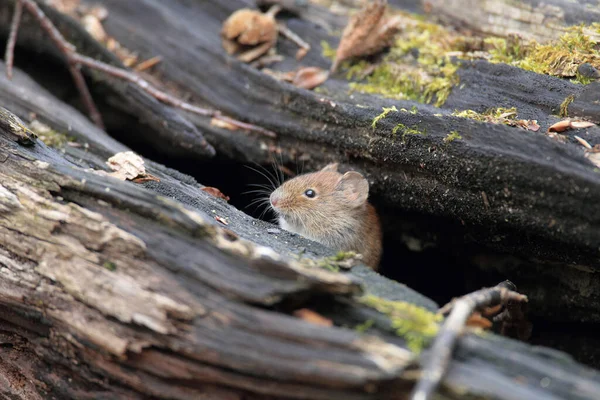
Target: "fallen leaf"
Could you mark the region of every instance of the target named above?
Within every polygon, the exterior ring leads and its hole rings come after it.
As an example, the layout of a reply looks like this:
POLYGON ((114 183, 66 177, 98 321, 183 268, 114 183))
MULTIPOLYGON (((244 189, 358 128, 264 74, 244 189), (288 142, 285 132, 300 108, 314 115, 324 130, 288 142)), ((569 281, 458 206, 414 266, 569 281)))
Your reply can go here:
POLYGON ((375 0, 366 4, 360 11, 351 18, 343 32, 341 40, 337 50, 335 60, 331 68, 332 72, 336 71, 341 62, 350 58, 358 57, 376 54, 393 43, 394 36, 400 31, 400 19, 396 17, 389 18, 385 16, 387 5, 387 0, 375 0))
POLYGON ((234 131, 239 129, 237 126, 229 122, 221 120, 222 119, 212 118, 210 124, 212 126, 234 131))
POLYGON ((578 136, 574 135, 574 138, 583 146, 587 149, 590 150, 592 149, 592 146, 584 139, 578 136))
POLYGON ((92 14, 88 14, 82 17, 80 21, 84 28, 93 38, 102 43, 107 40, 108 36, 99 18, 92 14))
POLYGON ((484 329, 488 329, 492 327, 492 322, 488 319, 484 317, 479 313, 478 312, 474 312, 468 319, 465 324, 470 327, 478 327, 484 329))
POLYGON ((240 61, 249 62, 265 54, 268 50, 274 46, 277 40, 278 30, 274 15, 278 10, 263 13, 257 10, 249 9, 241 9, 234 12, 223 24, 221 32, 222 40, 222 44, 227 53, 231 55, 235 55, 240 61))
POLYGON ((215 220, 219 222, 224 225, 229 225, 229 223, 223 218, 219 216, 215 216, 215 220))
POLYGON ((554 124, 548 128, 548 132, 562 132, 568 129, 580 129, 587 128, 597 125, 587 121, 574 121, 570 119, 566 119, 558 122, 554 124))
POLYGON ((537 132, 540 128, 540 127, 537 122, 537 120, 527 120, 528 123, 527 124, 526 129, 532 131, 537 132))
POLYGON ((136 72, 141 72, 153 67, 162 61, 162 57, 160 56, 155 56, 151 58, 139 63, 134 68, 136 72))
POLYGON ((142 183, 150 181, 160 182, 160 179, 151 175, 148 175, 144 177, 138 177, 131 180, 132 182, 137 183, 142 183))
POLYGON ((218 188, 212 187, 205 187, 200 190, 202 190, 215 197, 223 199, 226 201, 230 201, 230 197, 223 194, 218 188))
POLYGON ((326 81, 329 76, 329 72, 320 68, 316 67, 306 67, 298 70, 295 75, 292 84, 298 87, 306 89, 312 89, 320 85, 326 81))
POLYGON ((294 311, 293 315, 307 322, 317 325, 325 326, 329 327, 333 325, 331 320, 307 308, 299 309, 294 311))
POLYGON ((562 120, 552 125, 548 128, 548 132, 563 132, 570 128, 571 126, 571 121, 569 120, 562 120))
POLYGON ((586 128, 587 128, 597 125, 593 123, 586 121, 572 121, 571 123, 571 127, 575 129, 586 128))
POLYGON ((116 153, 115 155, 108 159, 106 163, 113 172, 109 174, 109 175, 118 179, 134 181, 134 182, 139 183, 147 181, 160 181, 159 179, 151 175, 146 172, 143 159, 138 155, 131 151, 116 153))
POLYGON ((586 152, 585 155, 585 157, 589 159, 596 167, 600 168, 600 152, 586 152))

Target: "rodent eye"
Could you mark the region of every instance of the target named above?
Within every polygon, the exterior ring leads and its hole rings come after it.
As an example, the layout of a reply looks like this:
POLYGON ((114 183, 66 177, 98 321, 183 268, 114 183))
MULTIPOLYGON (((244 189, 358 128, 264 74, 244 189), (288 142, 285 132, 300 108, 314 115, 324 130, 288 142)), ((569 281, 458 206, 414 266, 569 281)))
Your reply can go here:
POLYGON ((305 196, 309 198, 314 198, 316 196, 316 192, 315 191, 311 189, 307 189, 304 193, 305 196))

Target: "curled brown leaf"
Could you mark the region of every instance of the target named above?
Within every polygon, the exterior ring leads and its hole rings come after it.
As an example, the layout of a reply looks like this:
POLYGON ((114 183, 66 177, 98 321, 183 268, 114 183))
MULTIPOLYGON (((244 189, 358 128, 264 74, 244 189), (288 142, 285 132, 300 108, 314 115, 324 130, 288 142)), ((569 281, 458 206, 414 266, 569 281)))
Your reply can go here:
POLYGON ((305 67, 298 70, 295 75, 292 81, 292 84, 298 87, 306 89, 312 89, 320 85, 326 81, 329 76, 329 72, 320 68, 316 67, 305 67))
POLYGON ((570 128, 571 126, 571 121, 569 120, 562 120, 552 125, 548 128, 548 132, 563 132, 570 128))
POLYGON ((336 71, 342 61, 352 58, 376 54, 392 44, 394 37, 400 29, 400 19, 396 17, 389 18, 385 14, 387 7, 387 0, 376 0, 367 3, 360 11, 351 18, 343 32, 341 40, 336 53, 336 57, 331 69, 332 72, 336 71))
POLYGON ((226 201, 230 201, 230 197, 223 194, 218 188, 212 187, 205 187, 200 190, 202 190, 215 197, 223 199, 226 201))
POLYGON ((107 174, 121 180, 129 180, 138 183, 142 183, 148 181, 161 181, 152 175, 147 173, 145 169, 144 160, 138 155, 131 151, 118 153, 108 159, 106 163, 114 172, 107 174))
POLYGON ((222 44, 227 53, 232 55, 236 55, 239 60, 245 62, 250 62, 267 53, 276 43, 278 34, 278 27, 274 16, 278 9, 264 13, 257 10, 249 9, 241 9, 234 12, 223 24, 221 32, 222 40, 222 44))
POLYGON ((591 127, 597 125, 593 123, 586 121, 575 121, 570 119, 566 119, 558 122, 554 124, 548 128, 548 132, 563 132, 569 129, 582 129, 591 127))

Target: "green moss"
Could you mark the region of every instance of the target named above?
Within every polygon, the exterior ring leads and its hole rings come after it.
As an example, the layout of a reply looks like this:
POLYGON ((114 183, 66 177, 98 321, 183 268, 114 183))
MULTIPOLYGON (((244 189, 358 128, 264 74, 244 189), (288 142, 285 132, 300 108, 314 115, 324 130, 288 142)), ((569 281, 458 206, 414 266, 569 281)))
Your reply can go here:
POLYGON ((324 40, 322 40, 320 44, 321 44, 322 50, 322 57, 327 58, 333 62, 335 59, 336 53, 336 49, 332 48, 328 42, 324 40))
POLYGON ((334 256, 330 258, 334 261, 339 262, 350 260, 356 257, 357 253, 350 251, 340 251, 334 256))
POLYGON ((431 312, 423 308, 407 302, 386 300, 373 295, 366 295, 358 299, 361 303, 373 308, 389 317, 393 328, 397 335, 405 339, 408 348, 415 353, 419 353, 435 336, 439 329, 439 323, 443 320, 442 316, 431 312))
POLYGON ((382 113, 375 117, 372 122, 371 126, 374 130, 375 129, 377 124, 380 120, 384 118, 391 112, 398 112, 397 108, 394 106, 390 107, 382 107, 382 113))
POLYGON ((115 271, 116 269, 117 268, 115 263, 110 261, 106 261, 103 263, 103 267, 108 270, 111 271, 115 271))
MULTIPOLYGON (((365 81, 351 83, 350 87, 354 90, 366 93, 373 93, 392 98, 413 100, 425 103, 432 103, 437 106, 443 105, 452 89, 459 81, 456 71, 458 67, 451 62, 446 53, 452 49, 449 32, 439 25, 425 22, 412 16, 406 18, 412 18, 415 23, 413 27, 402 32, 382 62, 377 65, 365 81)), ((351 79, 359 76, 353 71, 349 75, 351 79)), ((364 72, 365 68, 362 64, 360 70, 364 72)))
MULTIPOLYGON (((520 68, 538 73, 562 77, 577 77, 577 67, 581 64, 587 62, 596 67, 600 67, 600 52, 597 45, 597 41, 594 37, 595 24, 589 26, 581 25, 571 27, 557 40, 547 44, 542 44, 532 41, 526 43, 514 37, 505 39, 501 38, 489 38, 484 41, 490 47, 489 52, 491 56, 490 62, 500 62, 510 64, 520 68)), ((586 84, 592 81, 588 79, 578 79, 578 82, 586 84)))
POLYGON ((574 101, 574 95, 570 95, 561 103, 560 108, 559 116, 565 118, 563 117, 568 117, 568 108, 570 104, 574 101))
MULTIPOLYGON (((515 35, 504 38, 491 37, 483 39, 483 45, 470 37, 458 35, 439 25, 426 22, 412 15, 402 14, 405 18, 412 19, 413 24, 402 31, 388 53, 375 65, 371 65, 364 60, 353 63, 347 62, 340 67, 345 70, 351 89, 359 92, 376 94, 390 98, 416 101, 441 106, 445 103, 453 88, 460 83, 457 71, 458 67, 448 54, 464 59, 482 58, 481 53, 489 53, 489 62, 509 64, 527 70, 542 74, 574 78, 576 82, 584 84, 590 83, 593 79, 577 76, 577 67, 586 61, 600 70, 600 50, 597 43, 598 31, 598 24, 576 26, 567 29, 560 39, 550 43, 542 44, 532 41, 526 41, 515 35), (363 78, 370 71, 369 75, 363 78)), ((332 55, 335 51, 324 45, 324 54, 332 55)))
POLYGON ((479 113, 472 110, 468 110, 456 111, 451 115, 463 118, 467 118, 483 122, 493 123, 497 124, 501 124, 512 125, 516 119, 517 115, 517 109, 514 107, 510 108, 499 107, 495 108, 491 108, 487 110, 483 113, 479 113))
POLYGON ((444 138, 444 142, 448 143, 453 141, 462 139, 462 136, 457 132, 459 131, 452 131, 444 138))
POLYGON ((317 259, 306 258, 302 257, 302 253, 297 255, 299 261, 304 265, 308 267, 314 268, 315 267, 325 269, 332 272, 338 272, 342 269, 349 269, 357 262, 358 258, 356 252, 338 252, 336 255, 317 259))
POLYGON ((374 321, 369 319, 369 320, 366 321, 358 325, 354 328, 357 332, 361 333, 365 333, 367 331, 374 325, 374 321))
POLYGON ((64 147, 67 143, 75 141, 74 139, 61 132, 59 132, 40 122, 35 120, 29 124, 32 131, 48 146, 59 149, 64 147))
POLYGON ((402 131, 402 139, 404 140, 407 134, 408 135, 426 135, 426 131, 413 127, 407 127, 406 125, 399 123, 393 128, 392 133, 393 135, 397 135, 398 131, 402 131))

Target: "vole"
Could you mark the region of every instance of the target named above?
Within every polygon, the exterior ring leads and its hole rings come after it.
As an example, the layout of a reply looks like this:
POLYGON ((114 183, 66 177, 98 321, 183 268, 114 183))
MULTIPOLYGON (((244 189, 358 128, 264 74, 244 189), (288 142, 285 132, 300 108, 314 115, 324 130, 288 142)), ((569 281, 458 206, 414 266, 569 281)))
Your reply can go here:
POLYGON ((354 251, 361 254, 366 265, 377 270, 382 252, 382 233, 379 219, 375 209, 368 201, 369 189, 368 181, 358 172, 350 171, 343 174, 338 171, 338 163, 333 163, 316 172, 300 175, 285 182, 270 194, 270 204, 278 217, 281 228, 298 234, 323 244, 338 251, 354 251))

